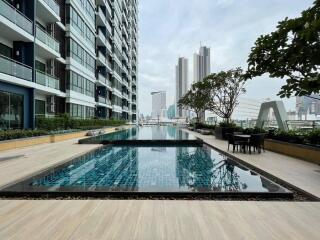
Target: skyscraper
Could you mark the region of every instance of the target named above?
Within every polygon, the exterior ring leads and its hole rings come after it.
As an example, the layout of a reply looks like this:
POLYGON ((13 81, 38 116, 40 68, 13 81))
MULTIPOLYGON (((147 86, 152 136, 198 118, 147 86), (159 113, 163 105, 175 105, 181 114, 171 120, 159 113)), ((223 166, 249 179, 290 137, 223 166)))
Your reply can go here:
POLYGON ((175 102, 176 108, 176 117, 182 118, 186 118, 187 116, 187 112, 188 111, 184 110, 178 106, 178 101, 186 94, 188 85, 188 59, 182 57, 178 59, 178 64, 176 67, 176 104, 175 102))
POLYGON ((0 99, 0 129, 13 128, 35 128, 35 116, 52 116, 67 113, 73 118, 90 118, 97 117, 103 119, 113 118, 136 121, 137 105, 137 0, 128 1, 124 0, 38 0, 32 1, 26 0, 12 1, 0 0, 0 99))
POLYGON ((203 46, 201 46, 199 52, 194 54, 193 65, 193 71, 194 77, 193 81, 196 82, 203 80, 203 79, 209 75, 211 71, 210 66, 210 48, 203 46))
POLYGON ((161 118, 161 119, 166 117, 166 113, 167 109, 166 104, 166 92, 164 91, 160 91, 158 92, 153 92, 151 93, 152 97, 152 118, 161 118))

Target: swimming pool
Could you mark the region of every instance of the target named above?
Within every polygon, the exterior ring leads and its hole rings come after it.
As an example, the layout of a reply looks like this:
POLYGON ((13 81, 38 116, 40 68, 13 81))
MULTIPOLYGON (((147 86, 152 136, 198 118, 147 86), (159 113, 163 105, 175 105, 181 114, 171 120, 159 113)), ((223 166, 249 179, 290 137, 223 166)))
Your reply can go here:
POLYGON ((137 126, 132 128, 102 135, 80 140, 79 143, 82 144, 98 144, 103 143, 101 144, 113 143, 121 141, 120 143, 124 143, 125 140, 128 143, 132 142, 141 141, 137 143, 140 143, 143 141, 159 141, 171 143, 179 141, 187 141, 185 142, 191 141, 189 143, 193 142, 198 141, 197 138, 184 131, 177 127, 171 126, 149 126, 141 127, 137 126))
POLYGON ((169 146, 145 147, 107 146, 86 154, 60 166, 53 168, 2 190, 8 193, 18 192, 41 193, 61 193, 65 192, 87 194, 93 193, 124 194, 132 193, 139 194, 195 194, 253 194, 257 195, 274 194, 281 196, 289 196, 291 192, 277 184, 257 174, 233 160, 207 146, 181 146, 177 147, 169 146))

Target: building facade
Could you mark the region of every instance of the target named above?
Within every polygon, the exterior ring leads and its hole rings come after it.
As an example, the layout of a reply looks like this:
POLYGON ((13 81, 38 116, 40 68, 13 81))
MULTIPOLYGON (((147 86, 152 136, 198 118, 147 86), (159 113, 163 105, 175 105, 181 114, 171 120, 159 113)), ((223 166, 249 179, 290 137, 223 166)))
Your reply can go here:
POLYGON ((193 71, 194 77, 193 81, 196 82, 201 81, 211 73, 210 64, 211 64, 210 53, 210 48, 203 46, 201 46, 199 52, 200 53, 195 53, 193 59, 193 71))
POLYGON ((298 115, 298 120, 315 120, 319 118, 320 116, 320 95, 318 94, 314 94, 310 96, 308 96, 296 97, 296 111, 298 115))
POLYGON ((137 63, 138 17, 138 0, 16 0, 0 0, 0 129, 21 128, 35 128, 35 117, 40 116, 51 117, 66 113, 75 118, 81 118, 122 119, 135 122, 137 118, 137 63))
POLYGON ((151 93, 152 97, 152 115, 151 113, 152 118, 158 118, 162 119, 167 117, 167 113, 166 98, 166 92, 164 91, 161 91, 157 92, 153 92, 151 93))
POLYGON ((179 107, 178 104, 179 100, 186 94, 188 86, 188 59, 181 57, 178 61, 178 65, 176 65, 176 96, 175 94, 176 100, 175 98, 176 116, 178 118, 186 118, 187 116, 187 111, 179 107))

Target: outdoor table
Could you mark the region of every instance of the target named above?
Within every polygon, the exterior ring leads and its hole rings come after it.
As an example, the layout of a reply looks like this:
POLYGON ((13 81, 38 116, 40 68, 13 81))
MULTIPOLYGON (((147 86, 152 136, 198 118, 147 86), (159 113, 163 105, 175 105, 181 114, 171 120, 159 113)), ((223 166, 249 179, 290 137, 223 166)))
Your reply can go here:
MULTIPOLYGON (((235 137, 243 139, 246 143, 249 143, 249 141, 251 137, 251 135, 239 134, 233 136, 235 137)), ((244 153, 246 153, 246 145, 244 145, 243 148, 244 153)))

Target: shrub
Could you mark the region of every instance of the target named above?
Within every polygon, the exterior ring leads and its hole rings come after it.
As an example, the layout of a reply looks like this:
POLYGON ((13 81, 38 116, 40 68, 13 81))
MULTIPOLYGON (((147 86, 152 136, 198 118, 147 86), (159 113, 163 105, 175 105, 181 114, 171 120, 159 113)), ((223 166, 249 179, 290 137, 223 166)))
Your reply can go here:
POLYGON ((316 129, 318 130, 314 130, 308 133, 306 137, 307 142, 314 145, 320 145, 320 129, 316 129))
POLYGON ((237 127, 235 123, 231 122, 220 122, 219 125, 220 127, 227 128, 236 128, 237 127))
POLYGON ((211 125, 202 123, 195 123, 194 127, 197 129, 209 129, 214 130, 216 126, 215 125, 211 125))
POLYGON ((0 131, 0 141, 2 141, 16 139, 31 137, 46 135, 48 134, 48 132, 44 130, 4 130, 0 131))
POLYGON ((125 124, 126 122, 122 120, 114 120, 92 119, 75 119, 71 118, 67 115, 62 115, 61 117, 57 117, 51 118, 40 117, 36 119, 36 127, 39 129, 43 129, 49 131, 67 130, 70 129, 80 129, 85 130, 104 127, 111 126, 117 126, 125 124))
POLYGON ((243 129, 243 131, 241 131, 245 134, 249 134, 248 135, 254 134, 267 133, 267 131, 263 129, 259 128, 246 128, 248 129, 243 129))

